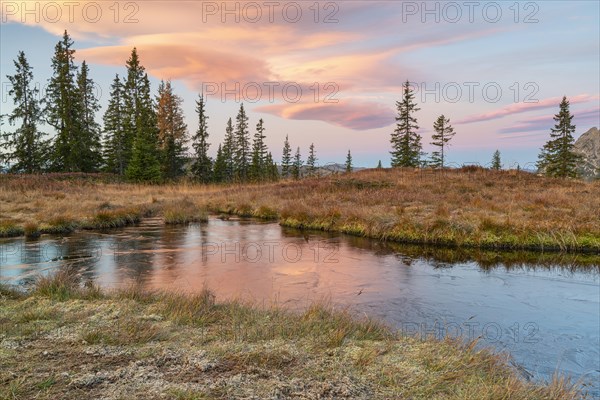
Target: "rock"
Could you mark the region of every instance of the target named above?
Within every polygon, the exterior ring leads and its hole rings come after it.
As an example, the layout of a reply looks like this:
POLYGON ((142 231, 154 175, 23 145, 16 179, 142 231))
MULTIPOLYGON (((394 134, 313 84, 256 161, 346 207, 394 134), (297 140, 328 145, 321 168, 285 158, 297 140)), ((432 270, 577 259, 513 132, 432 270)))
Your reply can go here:
POLYGON ((205 351, 201 351, 197 353, 189 356, 188 356, 187 360, 189 364, 200 370, 202 372, 207 372, 217 367, 217 362, 208 358, 205 351))
POLYGON ((582 156, 582 160, 579 166, 579 170, 582 176, 587 179, 600 178, 600 131, 595 127, 590 129, 578 138, 574 145, 574 151, 582 156))
POLYGON ((22 345, 19 341, 5 339, 0 342, 0 346, 6 349, 14 350, 18 349, 23 346, 22 345))
POLYGON ((150 321, 154 321, 156 322, 165 320, 163 319, 165 318, 161 316, 156 314, 151 314, 149 315, 145 315, 141 317, 142 319, 143 320, 150 321))
POLYGON ((88 388, 99 384, 105 381, 108 377, 105 372, 100 371, 96 373, 89 373, 75 379, 71 384, 72 385, 79 388, 83 388, 87 387, 88 388))

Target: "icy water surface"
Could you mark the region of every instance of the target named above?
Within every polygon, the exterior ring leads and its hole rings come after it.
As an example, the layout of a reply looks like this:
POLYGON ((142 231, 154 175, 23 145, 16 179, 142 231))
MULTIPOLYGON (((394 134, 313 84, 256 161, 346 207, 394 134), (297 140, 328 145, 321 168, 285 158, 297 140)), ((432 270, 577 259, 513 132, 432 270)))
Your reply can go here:
POLYGON ((121 287, 137 281, 146 287, 182 291, 197 291, 207 286, 221 299, 235 297, 266 304, 274 302, 292 308, 302 307, 312 301, 326 299, 337 305, 386 320, 409 335, 461 335, 466 338, 479 338, 481 344, 509 352, 523 369, 523 375, 538 380, 548 380, 557 371, 590 382, 589 392, 596 397, 600 396, 600 256, 564 256, 557 254, 470 252, 388 244, 344 236, 302 232, 282 228, 277 224, 252 221, 211 219, 208 224, 173 227, 165 227, 157 221, 108 233, 80 232, 64 238, 45 236, 38 240, 8 239, 0 240, 0 280, 26 286, 37 276, 68 264, 80 268, 84 276, 106 287, 121 287))

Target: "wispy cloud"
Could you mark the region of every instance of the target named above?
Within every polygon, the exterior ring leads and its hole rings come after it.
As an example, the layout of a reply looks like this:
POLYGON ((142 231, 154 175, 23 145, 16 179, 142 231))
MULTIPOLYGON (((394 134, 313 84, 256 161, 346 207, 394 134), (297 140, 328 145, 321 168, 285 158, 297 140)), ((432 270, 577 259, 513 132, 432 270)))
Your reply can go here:
MULTIPOLYGON (((213 49, 195 48, 158 43, 159 44, 146 44, 138 49, 141 61, 151 75, 163 79, 180 79, 186 82, 196 90, 200 90, 202 82, 227 82, 231 88, 235 82, 268 82, 272 77, 272 73, 265 61, 257 58, 241 54, 234 54, 213 49)), ((128 45, 89 48, 81 50, 76 53, 77 57, 97 64, 124 65, 130 54, 133 46, 128 45)))
MULTIPOLYGON (((498 130, 498 133, 506 134, 536 132, 535 134, 542 132, 549 132, 554 125, 553 114, 547 114, 549 115, 538 116, 518 121, 517 123, 512 126, 498 130)), ((575 125, 579 127, 578 131, 586 131, 589 127, 596 126, 600 126, 600 108, 593 108, 589 109, 573 112, 575 125)), ((509 135, 512 137, 523 137, 528 135, 517 136, 509 135)))
POLYGON ((327 122, 334 125, 356 130, 366 130, 384 127, 394 123, 394 113, 393 109, 379 103, 372 102, 350 101, 341 101, 336 104, 320 103, 322 104, 282 104, 257 107, 257 111, 279 116, 286 119, 301 120, 318 120, 327 122))
MULTIPOLYGON (((557 108, 563 98, 559 97, 554 97, 541 100, 536 103, 518 103, 512 104, 490 112, 472 115, 457 121, 456 124, 467 124, 498 119, 506 116, 528 112, 542 109, 553 108, 557 108)), ((584 103, 596 100, 597 101, 600 97, 597 95, 579 94, 581 95, 573 96, 568 98, 571 104, 584 103)))

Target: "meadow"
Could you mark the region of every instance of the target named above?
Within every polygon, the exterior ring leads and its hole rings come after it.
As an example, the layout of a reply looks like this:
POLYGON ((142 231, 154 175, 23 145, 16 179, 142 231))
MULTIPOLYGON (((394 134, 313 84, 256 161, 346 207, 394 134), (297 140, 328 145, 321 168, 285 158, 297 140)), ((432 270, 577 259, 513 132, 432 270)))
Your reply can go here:
MULTIPOLYGON (((406 336, 384 323, 319 300, 300 310, 287 310, 275 303, 258 305, 243 300, 219 299, 208 289, 195 293, 149 291, 136 286, 112 290, 101 289, 76 271, 63 267, 51 275, 39 276, 28 289, 0 286, 0 398, 17 399, 143 398, 204 399, 246 398, 451 399, 578 399, 584 396, 582 384, 557 375, 549 382, 528 382, 508 355, 480 348, 477 343, 448 338, 406 336)), ((600 183, 547 178, 517 171, 492 171, 476 168, 447 171, 419 170, 376 170, 259 184, 200 185, 186 181, 163 185, 136 185, 107 174, 0 175, 0 235, 36 237, 43 234, 68 234, 78 230, 108 230, 139 223, 146 218, 161 218, 165 224, 204 223, 211 214, 226 219, 233 215, 278 221, 284 227, 334 232, 392 242, 413 243, 417 254, 450 260, 477 259, 483 267, 496 265, 498 249, 521 249, 504 264, 507 268, 523 263, 522 253, 541 266, 576 260, 596 266, 600 242, 600 183)))
POLYGON ((76 399, 89 398, 120 399, 139 398, 150 399, 167 398, 180 400, 242 398, 386 399, 393 398, 430 399, 579 399, 582 395, 579 385, 557 375, 548 383, 528 383, 510 363, 507 355, 476 349, 476 342, 405 336, 376 321, 354 316, 347 310, 334 308, 326 302, 316 302, 303 311, 289 312, 274 304, 261 307, 235 300, 218 301, 208 289, 194 295, 145 291, 135 286, 115 291, 104 291, 90 282, 84 282, 74 270, 62 269, 53 275, 40 278, 27 293, 0 285, 0 325, 2 329, 0 354, 0 397, 6 399, 76 399))
POLYGON ((0 236, 35 236, 45 233, 68 233, 78 229, 109 229, 134 224, 149 216, 162 217, 166 223, 205 222, 209 214, 242 216, 276 220, 283 226, 336 232, 388 241, 470 248, 546 250, 569 252, 599 252, 600 246, 600 183, 550 178, 520 171, 496 171, 469 167, 458 170, 373 169, 353 173, 258 184, 199 185, 189 182, 160 185, 141 185, 125 183, 111 175, 52 174, 48 175, 0 175, 0 236))

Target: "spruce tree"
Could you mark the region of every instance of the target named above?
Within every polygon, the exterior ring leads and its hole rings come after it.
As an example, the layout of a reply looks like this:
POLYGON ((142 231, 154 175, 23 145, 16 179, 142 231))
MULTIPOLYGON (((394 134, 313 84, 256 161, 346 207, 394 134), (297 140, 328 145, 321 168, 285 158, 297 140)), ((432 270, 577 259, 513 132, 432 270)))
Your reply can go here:
POLYGON ((435 168, 444 168, 445 164, 445 150, 451 140, 455 134, 454 130, 450 124, 450 121, 442 114, 434 123, 433 127, 435 132, 432 136, 432 141, 430 144, 437 147, 439 150, 433 152, 431 158, 431 166, 435 168))
POLYGON ((136 105, 133 123, 135 128, 135 139, 134 139, 131 159, 126 170, 126 177, 132 181, 141 182, 157 183, 161 181, 161 170, 160 157, 158 145, 158 130, 156 117, 150 93, 150 84, 147 76, 145 73, 136 89, 137 95, 135 98, 136 105))
POLYGON ((288 178, 290 174, 290 170, 292 165, 292 159, 291 148, 288 137, 286 134, 286 138, 284 144, 281 168, 282 166, 282 177, 284 178, 288 178))
POLYGON ((248 124, 248 119, 242 103, 241 105, 236 119, 235 136, 235 151, 234 155, 236 171, 235 176, 238 181, 245 182, 249 176, 250 154, 250 144, 248 124))
POLYGON ((141 125, 145 122, 140 120, 142 115, 150 112, 144 109, 144 104, 148 102, 148 99, 143 99, 144 95, 144 83, 145 69, 140 63, 136 48, 133 48, 130 58, 126 62, 127 74, 122 94, 123 98, 124 116, 122 127, 123 127, 123 138, 122 142, 123 146, 122 151, 124 163, 124 170, 126 170, 132 157, 133 147, 139 129, 144 129, 141 125))
POLYGON ((132 157, 126 171, 126 177, 131 181, 143 183, 159 183, 161 180, 161 166, 156 155, 156 150, 155 145, 151 139, 146 135, 141 132, 135 139, 133 149, 132 157))
POLYGON ((235 140, 233 123, 231 118, 229 118, 227 123, 225 136, 222 150, 223 154, 223 158, 225 163, 224 176, 224 181, 229 182, 233 181, 237 169, 236 164, 235 156, 236 150, 236 142, 235 140))
POLYGON ((73 42, 65 29, 62 39, 57 43, 52 61, 53 74, 49 81, 46 93, 46 107, 45 111, 48 123, 56 130, 56 136, 53 143, 51 159, 52 169, 56 171, 75 172, 80 171, 79 165, 82 159, 78 151, 79 116, 78 111, 79 96, 75 80, 77 69, 74 63, 74 55, 73 42))
POLYGON ((212 177, 213 181, 219 183, 227 181, 227 161, 224 155, 221 144, 219 144, 214 164, 213 171, 213 175, 212 177))
POLYGON ((377 169, 382 169, 383 167, 382 168, 382 163, 380 159, 377 166, 377 169))
POLYGON ((273 160, 273 158, 271 153, 270 151, 267 155, 266 161, 267 171, 267 178, 271 181, 277 181, 279 178, 279 173, 277 165, 273 160))
POLYGON ((261 117, 256 127, 256 132, 254 136, 252 148, 252 161, 250 167, 250 178, 254 181, 260 181, 266 179, 269 174, 269 166, 267 164, 267 147, 264 141, 266 137, 264 134, 265 129, 263 120, 261 117))
POLYGON ((316 173, 316 164, 317 160, 316 153, 314 145, 312 142, 309 148, 309 155, 306 163, 309 176, 314 176, 316 173))
POLYGON ((502 167, 501 162, 501 156, 499 150, 497 150, 493 153, 492 162, 492 166, 491 168, 495 170, 501 170, 502 167))
MULTIPOLYGON (((196 104, 196 112, 198 115, 198 128, 195 135, 192 137, 193 147, 195 154, 195 160, 192 169, 192 174, 195 179, 203 183, 208 183, 212 178, 212 161, 208 154, 208 150, 210 146, 208 142, 208 136, 209 138, 207 121, 209 117, 206 114, 204 96, 200 94, 196 104)), ((219 147, 220 150, 222 154, 221 148, 219 147)))
POLYGON ((392 167, 411 167, 415 168, 420 166, 421 150, 422 150, 421 141, 421 136, 416 132, 419 128, 414 113, 420 110, 414 101, 414 91, 410 88, 409 80, 404 85, 404 92, 402 101, 396 103, 398 114, 396 118, 397 123, 395 131, 391 134, 392 156, 392 167))
POLYGON ((543 147, 539 156, 538 168, 548 176, 567 178, 573 178, 578 176, 578 171, 577 167, 580 160, 581 156, 573 152, 574 142, 573 134, 576 127, 572 123, 573 116, 569 110, 570 104, 565 95, 560 104, 559 113, 554 116, 555 126, 551 131, 551 138, 543 147))
POLYGON ((353 170, 353 165, 351 152, 352 151, 348 150, 347 156, 345 164, 345 172, 347 173, 351 173, 353 170))
POLYGON ((170 81, 165 82, 161 80, 156 101, 157 105, 156 113, 158 129, 158 144, 161 151, 162 176, 164 179, 173 180, 183 175, 183 167, 185 163, 185 143, 187 136, 187 126, 184 121, 181 97, 175 94, 170 81))
POLYGON ((102 165, 101 131, 100 126, 95 119, 95 114, 101 108, 94 92, 95 88, 94 82, 89 76, 89 69, 86 62, 83 61, 80 71, 77 75, 77 86, 78 102, 77 106, 78 114, 78 133, 75 139, 76 146, 75 148, 79 157, 78 170, 85 172, 96 172, 102 165))
POLYGON ((127 117, 125 114, 123 93, 124 89, 122 81, 117 73, 114 79, 111 88, 109 103, 103 119, 104 123, 104 153, 105 167, 106 171, 124 176, 126 166, 128 162, 126 151, 128 144, 125 137, 124 124, 127 117))
POLYGON ((301 158, 300 147, 298 147, 294 157, 294 159, 292 167, 292 175, 297 181, 301 176, 301 170, 303 163, 302 159, 301 158))
POLYGON ((33 80, 33 72, 27 60, 24 52, 20 51, 14 63, 16 71, 14 75, 7 77, 11 85, 8 95, 12 97, 15 107, 8 116, 8 120, 11 125, 17 125, 20 120, 20 123, 14 132, 0 133, 2 140, 2 152, 0 152, 0 162, 11 164, 10 172, 38 173, 46 168, 48 151, 48 141, 44 139, 44 134, 38 130, 38 126, 42 121, 42 111, 39 98, 39 89, 35 87, 33 80))

